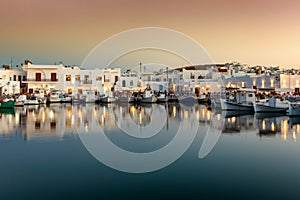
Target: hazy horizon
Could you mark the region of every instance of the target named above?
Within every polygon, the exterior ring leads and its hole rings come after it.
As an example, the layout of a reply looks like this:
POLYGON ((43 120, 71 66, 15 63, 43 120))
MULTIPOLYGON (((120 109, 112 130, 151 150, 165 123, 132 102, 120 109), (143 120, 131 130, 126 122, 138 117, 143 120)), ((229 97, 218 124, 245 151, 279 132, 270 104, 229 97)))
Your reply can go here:
POLYGON ((245 64, 253 65, 276 66, 294 68, 300 68, 300 28, 299 24, 300 14, 299 10, 300 2, 296 0, 278 1, 266 0, 262 1, 256 0, 249 1, 229 0, 219 1, 215 0, 161 1, 156 0, 152 1, 126 0, 113 1, 105 0, 98 1, 94 0, 86 1, 81 0, 49 1, 27 0, 29 1, 0 0, 0 5, 2 9, 0 13, 0 21, 2 28, 0 35, 0 64, 9 64, 12 57, 14 65, 22 63, 25 59, 29 59, 36 63, 52 64, 61 61, 66 64, 75 65, 80 65, 88 53, 98 44, 113 35, 130 29, 142 27, 159 27, 171 29, 184 33, 194 39, 204 47, 214 62, 221 63, 235 61, 245 64))

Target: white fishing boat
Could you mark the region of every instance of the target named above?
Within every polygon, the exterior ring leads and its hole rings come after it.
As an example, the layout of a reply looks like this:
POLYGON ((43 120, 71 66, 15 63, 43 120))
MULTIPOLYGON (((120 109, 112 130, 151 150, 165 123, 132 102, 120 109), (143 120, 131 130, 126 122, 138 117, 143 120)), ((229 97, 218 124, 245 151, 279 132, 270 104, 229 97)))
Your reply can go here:
POLYGON ((83 95, 79 94, 75 94, 77 95, 74 95, 72 99, 72 103, 75 104, 85 103, 85 97, 84 99, 83 95))
POLYGON ((143 95, 139 97, 138 98, 139 102, 142 103, 153 103, 157 102, 157 98, 154 95, 154 94, 153 90, 149 87, 147 87, 144 91, 143 95))
POLYGON ((26 95, 20 95, 16 100, 15 105, 16 107, 20 107, 24 106, 24 102, 26 101, 26 95))
POLYGON ((61 101, 63 97, 63 96, 62 92, 58 91, 54 91, 50 93, 50 97, 49 99, 50 103, 61 103, 61 101))
POLYGON ((37 105, 44 104, 46 101, 46 99, 43 99, 35 96, 31 96, 30 98, 25 100, 24 103, 24 105, 37 105))
POLYGON ((117 98, 119 104, 120 103, 131 103, 135 102, 136 98, 131 92, 125 92, 122 94, 117 98))
POLYGON ((86 90, 85 92, 84 90, 83 98, 85 99, 85 103, 95 103, 97 99, 97 96, 96 96, 94 91, 92 90, 86 90))
POLYGON ((104 103, 112 103, 116 102, 116 98, 114 97, 112 92, 108 92, 110 93, 105 94, 105 96, 101 97, 101 102, 104 103))
POLYGON ((289 102, 288 107, 288 115, 291 116, 300 116, 300 102, 289 102))
POLYGON ((288 101, 277 99, 275 97, 271 97, 273 98, 262 100, 264 101, 257 101, 254 105, 254 111, 257 112, 264 112, 268 113, 272 112, 281 113, 286 113, 288 108, 288 101))
POLYGON ((256 98, 253 89, 246 89, 242 88, 244 89, 239 89, 235 95, 230 97, 229 99, 220 99, 222 111, 223 110, 240 111, 254 111, 254 106, 253 106, 256 101, 256 98))
POLYGON ((191 95, 185 95, 187 94, 184 95, 179 97, 178 100, 180 103, 187 104, 194 104, 196 102, 196 98, 195 97, 191 95))
POLYGON ((157 102, 160 103, 164 103, 168 102, 168 95, 167 97, 165 93, 160 93, 158 97, 157 98, 157 102))

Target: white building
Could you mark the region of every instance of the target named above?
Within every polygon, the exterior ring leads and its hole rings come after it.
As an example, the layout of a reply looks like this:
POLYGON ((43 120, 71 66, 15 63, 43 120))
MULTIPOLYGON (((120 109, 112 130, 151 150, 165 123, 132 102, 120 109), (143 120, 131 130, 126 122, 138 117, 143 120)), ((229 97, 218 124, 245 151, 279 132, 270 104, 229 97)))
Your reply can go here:
POLYGON ((61 64, 59 65, 38 65, 30 63, 23 65, 23 69, 27 72, 27 77, 26 82, 28 85, 28 92, 32 94, 35 90, 39 90, 41 89, 48 93, 54 90, 58 90, 62 91, 71 95, 81 94, 88 90, 92 90, 101 94, 114 89, 114 85, 118 82, 120 75, 120 68, 112 69, 81 69, 76 66, 65 66, 61 64))
POLYGON ((26 89, 26 87, 23 83, 22 81, 26 79, 26 72, 22 71, 22 69, 18 68, 12 69, 12 67, 10 66, 5 66, 1 69, 0 70, 0 95, 5 94, 5 95, 12 94, 17 94, 24 93, 26 89))

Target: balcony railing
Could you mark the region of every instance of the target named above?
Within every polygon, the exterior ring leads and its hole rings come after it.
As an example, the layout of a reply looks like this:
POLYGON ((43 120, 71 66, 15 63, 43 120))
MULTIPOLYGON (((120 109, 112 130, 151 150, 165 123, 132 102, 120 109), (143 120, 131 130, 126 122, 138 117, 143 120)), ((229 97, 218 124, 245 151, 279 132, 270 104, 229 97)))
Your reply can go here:
POLYGON ((22 81, 31 82, 58 82, 58 79, 26 79, 22 81))

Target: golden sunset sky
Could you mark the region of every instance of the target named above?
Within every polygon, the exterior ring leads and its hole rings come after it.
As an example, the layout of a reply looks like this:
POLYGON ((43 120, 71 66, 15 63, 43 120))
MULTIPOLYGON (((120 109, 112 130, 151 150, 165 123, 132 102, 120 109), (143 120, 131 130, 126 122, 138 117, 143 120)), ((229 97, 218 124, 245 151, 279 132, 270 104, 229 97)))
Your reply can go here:
POLYGON ((300 68, 300 0, 294 0, 156 0, 39 0, 0 0, 0 23, 1 27, 0 34, 0 64, 9 64, 12 56, 14 65, 19 64, 26 59, 30 59, 35 63, 52 63, 62 61, 67 64, 79 65, 92 48, 109 37, 120 32, 134 28, 145 27, 162 27, 176 30, 190 36, 203 46, 215 62, 220 63, 235 61, 252 65, 279 66, 291 68, 300 68))

